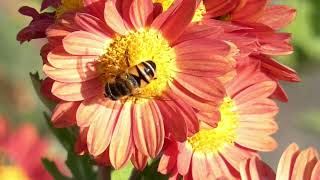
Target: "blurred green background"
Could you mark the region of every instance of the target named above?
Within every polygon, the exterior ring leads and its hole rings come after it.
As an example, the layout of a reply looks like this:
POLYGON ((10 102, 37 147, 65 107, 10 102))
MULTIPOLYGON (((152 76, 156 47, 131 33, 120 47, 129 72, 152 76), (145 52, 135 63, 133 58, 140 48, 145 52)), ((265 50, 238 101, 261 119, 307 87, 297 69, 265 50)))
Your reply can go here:
MULTIPOLYGON (((293 7, 297 8, 298 13, 296 21, 285 30, 293 33, 293 42, 295 46, 295 52, 292 56, 278 58, 284 63, 289 65, 297 70, 301 76, 303 82, 298 84, 285 84, 285 88, 288 92, 290 100, 288 104, 279 103, 281 111, 277 118, 280 128, 278 132, 275 136, 279 143, 279 147, 275 152, 263 154, 264 158, 274 167, 283 151, 290 142, 297 142, 302 149, 311 145, 320 149, 319 137, 320 133, 320 103, 319 99, 320 79, 320 13, 320 0, 277 0, 273 3, 287 4, 293 7)), ((41 59, 39 55, 39 50, 43 42, 38 40, 21 45, 15 40, 17 32, 25 26, 31 19, 22 16, 17 12, 18 8, 24 5, 39 7, 37 0, 2 0, 0 8, 0 71, 0 114, 16 124, 24 122, 32 122, 37 126, 42 135, 50 137, 42 113, 46 109, 37 98, 36 94, 31 85, 29 73, 41 70, 41 59)), ((58 144, 55 150, 60 151, 58 144)))

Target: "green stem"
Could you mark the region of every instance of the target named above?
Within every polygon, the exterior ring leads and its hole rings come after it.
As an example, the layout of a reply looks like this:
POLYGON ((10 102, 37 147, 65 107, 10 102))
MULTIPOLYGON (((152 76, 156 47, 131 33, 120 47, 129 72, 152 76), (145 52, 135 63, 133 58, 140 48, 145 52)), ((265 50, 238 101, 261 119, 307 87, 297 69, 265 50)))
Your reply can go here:
POLYGON ((111 167, 105 167, 99 166, 98 176, 98 180, 111 180, 111 174, 112 170, 111 167))

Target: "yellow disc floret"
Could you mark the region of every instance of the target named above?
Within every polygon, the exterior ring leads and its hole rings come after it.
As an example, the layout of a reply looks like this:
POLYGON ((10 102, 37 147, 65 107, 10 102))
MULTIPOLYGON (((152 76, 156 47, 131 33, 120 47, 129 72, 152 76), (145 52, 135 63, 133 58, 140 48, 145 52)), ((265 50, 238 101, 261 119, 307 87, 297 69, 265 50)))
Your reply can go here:
POLYGON ((56 13, 56 18, 60 18, 63 14, 79 10, 83 8, 83 0, 61 0, 61 5, 57 8, 56 13))
POLYGON ((14 166, 0 166, 0 179, 3 180, 29 180, 28 176, 25 173, 22 169, 14 166))
POLYGON ((171 6, 174 1, 175 0, 153 0, 153 3, 158 3, 162 5, 163 9, 163 11, 165 11, 171 6))
MULTIPOLYGON (((192 22, 199 22, 203 19, 205 12, 206 14, 206 10, 205 6, 202 1, 201 1, 197 8, 192 20, 192 22)), ((168 9, 172 4, 175 1, 173 0, 153 0, 154 3, 158 3, 162 5, 163 9, 163 11, 169 10, 168 9)))
POLYGON ((202 21, 203 18, 206 12, 206 10, 205 6, 202 1, 201 2, 196 10, 196 11, 193 17, 192 22, 198 22, 202 21))
POLYGON ((235 111, 235 105, 233 101, 230 97, 225 97, 223 102, 220 107, 221 119, 216 128, 210 129, 202 129, 197 133, 188 139, 187 142, 192 148, 194 152, 209 153, 216 153, 220 151, 225 147, 229 145, 233 145, 235 141, 236 137, 236 130, 239 125, 238 119, 238 115, 235 111))
MULTIPOLYGON (((134 66, 142 62, 150 60, 156 64, 156 69, 157 79, 152 80, 148 85, 144 87, 139 90, 139 97, 150 98, 161 96, 162 93, 166 88, 169 81, 172 81, 176 71, 176 55, 174 49, 170 47, 170 45, 167 40, 163 37, 159 31, 152 29, 144 29, 139 31, 129 33, 128 35, 115 37, 113 42, 107 47, 105 54, 101 56, 99 60, 100 62, 99 71, 103 74, 103 78, 104 82, 108 82, 108 81, 121 73, 125 73, 128 68, 128 62, 130 67, 134 66)), ((136 100, 139 98, 137 96, 133 98, 136 100)))

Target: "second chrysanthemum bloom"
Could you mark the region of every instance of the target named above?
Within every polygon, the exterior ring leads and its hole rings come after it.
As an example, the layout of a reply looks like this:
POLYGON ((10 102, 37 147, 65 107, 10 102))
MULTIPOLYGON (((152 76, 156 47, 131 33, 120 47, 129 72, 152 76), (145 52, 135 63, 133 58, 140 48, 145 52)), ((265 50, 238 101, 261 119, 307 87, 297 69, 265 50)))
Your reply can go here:
MULTIPOLYGON (((178 1, 165 12, 161 13, 155 10, 151 0, 135 0, 124 3, 117 1, 107 1, 103 6, 95 1, 86 1, 84 9, 87 13, 68 14, 47 31, 49 41, 52 48, 47 57, 48 61, 43 68, 44 72, 55 81, 52 88, 52 93, 63 101, 56 108, 54 114, 66 111, 66 103, 68 103, 68 118, 75 119, 78 126, 87 130, 87 144, 89 153, 96 157, 107 151, 111 163, 114 167, 119 168, 126 164, 136 150, 145 156, 155 157, 162 148, 165 135, 170 135, 180 142, 186 140, 187 136, 197 132, 199 128, 198 120, 195 112, 209 112, 217 108, 223 98, 223 88, 215 78, 226 74, 233 69, 232 56, 230 58, 231 48, 227 42, 205 37, 179 37, 191 21, 196 8, 196 0, 190 0, 178 1), (119 75, 125 73, 129 68, 147 61, 151 61, 155 64, 157 77, 145 86, 139 89, 139 93, 116 100, 105 96, 105 86, 119 75)), ((53 122, 55 122, 57 116, 53 116, 53 122)))
POLYGON ((187 179, 216 179, 224 177, 228 179, 239 178, 240 162, 245 159, 253 156, 260 151, 265 152, 274 150, 278 144, 270 135, 277 131, 278 127, 274 121, 274 117, 278 111, 278 107, 270 98, 276 87, 276 83, 259 71, 259 63, 252 61, 247 61, 237 67, 237 76, 225 85, 226 91, 226 95, 219 109, 221 116, 221 120, 216 124, 207 125, 209 121, 206 114, 200 114, 199 119, 205 122, 201 127, 200 131, 189 138, 183 143, 170 140, 168 145, 164 152, 159 165, 159 171, 164 174, 170 174, 174 177, 181 175, 187 179))

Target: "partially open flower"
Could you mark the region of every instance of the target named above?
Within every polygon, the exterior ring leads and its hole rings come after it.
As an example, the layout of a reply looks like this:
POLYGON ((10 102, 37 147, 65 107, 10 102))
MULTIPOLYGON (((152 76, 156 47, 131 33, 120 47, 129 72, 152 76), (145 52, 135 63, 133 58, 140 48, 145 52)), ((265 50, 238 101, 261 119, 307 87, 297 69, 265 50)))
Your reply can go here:
POLYGON ((246 180, 254 179, 257 180, 264 180, 262 179, 275 180, 318 180, 320 176, 320 162, 318 152, 313 148, 309 148, 305 150, 300 151, 298 146, 294 142, 284 151, 279 161, 279 162, 276 174, 270 167, 257 157, 253 157, 241 163, 241 179, 246 180))
POLYGON ((277 143, 270 135, 277 131, 278 127, 274 121, 274 117, 278 111, 278 107, 269 97, 276 88, 276 83, 259 71, 259 63, 250 61, 239 66, 237 70, 237 76, 225 85, 226 91, 226 95, 219 109, 221 116, 220 121, 216 124, 209 125, 211 122, 206 113, 199 115, 199 119, 204 122, 199 132, 190 137, 184 142, 177 142, 170 139, 169 144, 165 150, 160 162, 158 170, 164 174, 170 174, 173 176, 181 175, 188 179, 217 179, 221 177, 234 178, 239 177, 240 166, 240 162, 250 157, 255 156, 257 151, 272 151, 277 147, 277 143))
MULTIPOLYGON (((129 0, 125 2, 119 1, 106 1, 104 7, 104 15, 100 13, 101 7, 97 1, 93 1, 84 6, 88 13, 78 13, 61 18, 60 23, 49 28, 47 33, 49 41, 56 47, 47 55, 48 63, 43 66, 44 73, 54 80, 52 91, 53 95, 68 103, 64 105, 59 104, 55 111, 64 112, 58 107, 65 107, 69 105, 71 109, 77 109, 76 113, 72 110, 64 114, 76 117, 77 125, 82 128, 88 128, 86 139, 89 153, 96 157, 107 151, 111 163, 115 168, 119 168, 126 164, 133 154, 137 150, 145 156, 155 157, 162 148, 165 135, 170 135, 179 141, 184 141, 190 135, 198 131, 199 126, 195 111, 209 112, 217 108, 223 98, 224 91, 222 86, 216 78, 233 70, 233 65, 230 61, 231 46, 226 42, 204 36, 200 38, 180 37, 192 19, 196 6, 196 0, 188 0, 178 1, 163 13, 156 12, 151 0, 129 0), (136 82, 138 87, 133 88, 130 84, 136 82)), ((207 36, 213 35, 216 31, 214 31, 207 36)), ((52 122, 57 122, 54 116, 52 122)))

